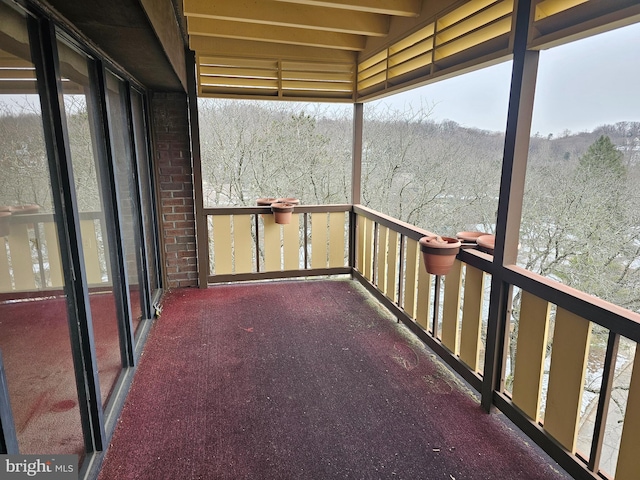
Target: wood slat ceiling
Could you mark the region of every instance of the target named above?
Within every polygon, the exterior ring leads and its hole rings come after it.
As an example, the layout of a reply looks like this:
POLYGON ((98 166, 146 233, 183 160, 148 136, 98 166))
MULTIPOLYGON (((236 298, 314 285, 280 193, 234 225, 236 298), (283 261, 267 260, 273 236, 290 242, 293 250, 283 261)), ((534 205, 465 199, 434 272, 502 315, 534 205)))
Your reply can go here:
MULTIPOLYGON (((423 0, 184 0, 183 7, 187 23, 190 49, 196 51, 200 96, 238 96, 286 99, 312 99, 353 102, 357 67, 358 54, 364 51, 370 38, 384 38, 388 36, 393 18, 418 18, 423 10, 423 0)), ((448 5, 453 1, 439 2, 448 5)))
MULTIPOLYGON (((340 101, 347 102, 366 101, 510 58, 513 46, 513 20, 517 6, 526 4, 515 0, 183 0, 190 47, 197 55, 199 96, 340 101)), ((533 0, 529 37, 529 48, 543 48, 637 21, 640 9, 639 0, 533 0)))

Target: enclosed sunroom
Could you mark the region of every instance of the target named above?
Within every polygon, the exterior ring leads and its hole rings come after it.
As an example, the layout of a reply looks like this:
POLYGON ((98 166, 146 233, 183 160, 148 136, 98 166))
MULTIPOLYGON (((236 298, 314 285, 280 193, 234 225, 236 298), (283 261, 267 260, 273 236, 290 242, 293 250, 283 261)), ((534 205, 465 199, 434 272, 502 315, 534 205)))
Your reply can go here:
POLYGON ((0 0, 0 455, 75 456, 80 478, 486 478, 639 479, 640 427, 640 224, 637 185, 640 175, 640 127, 634 65, 640 65, 640 2, 629 0, 390 0, 136 1, 0 0), (482 119, 491 116, 490 91, 501 94, 502 124, 486 128, 427 118, 438 105, 419 105, 418 90, 451 86, 482 119), (493 234, 491 248, 464 242, 450 273, 432 276, 425 269, 418 240, 436 234, 452 236, 467 229, 493 234), (603 125, 589 132, 539 133, 535 118, 562 117, 568 110, 577 117, 600 111, 603 125), (256 197, 299 197, 289 224, 276 224, 270 207, 256 204, 256 197), (410 114, 380 113, 383 102, 407 98, 410 114), (586 77, 593 80, 588 100, 572 100, 586 77), (254 126, 262 128, 252 145, 244 144, 254 126), (624 118, 604 114, 619 104, 624 118), (573 60, 586 67, 580 77, 573 60))

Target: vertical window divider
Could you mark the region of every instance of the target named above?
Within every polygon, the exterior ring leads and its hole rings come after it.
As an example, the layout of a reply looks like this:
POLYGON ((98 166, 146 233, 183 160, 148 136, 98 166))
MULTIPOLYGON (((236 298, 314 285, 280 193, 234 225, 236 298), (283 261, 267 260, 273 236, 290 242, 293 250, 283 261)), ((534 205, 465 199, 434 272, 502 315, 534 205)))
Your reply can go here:
POLYGON ((93 123, 101 128, 96 128, 98 143, 97 151, 101 186, 105 194, 105 213, 106 222, 113 227, 106 230, 109 242, 115 254, 111 256, 112 279, 117 313, 122 366, 125 368, 135 366, 135 351, 133 343, 133 329, 131 319, 131 307, 128 293, 129 289, 127 270, 124 248, 122 240, 122 225, 120 217, 120 202, 117 194, 118 190, 114 153, 111 147, 107 96, 106 73, 103 63, 99 60, 94 60, 90 67, 90 83, 98 88, 92 88, 89 97, 95 105, 92 117, 93 123))
POLYGON ((55 28, 51 21, 28 17, 28 21, 32 59, 35 67, 43 119, 43 129, 51 178, 54 206, 56 214, 56 229, 59 240, 61 260, 63 267, 72 353, 79 404, 80 416, 86 452, 102 451, 106 446, 106 439, 94 340, 83 251, 77 200, 73 186, 74 182, 64 110, 60 72, 57 56, 57 42, 55 28))
MULTIPOLYGON (((156 275, 160 287, 152 301, 154 308, 158 306, 162 293, 162 289, 164 285, 164 267, 159 240, 160 235, 159 228, 159 219, 158 212, 160 211, 159 202, 159 195, 157 195, 156 181, 157 177, 155 162, 153 161, 154 155, 154 146, 151 140, 153 130, 153 124, 150 118, 151 107, 148 95, 145 94, 143 98, 143 116, 145 128, 145 142, 147 146, 148 154, 148 158, 144 160, 148 163, 149 171, 151 178, 148 179, 150 188, 152 221, 154 228, 154 238, 155 252, 153 252, 153 260, 156 265, 156 275)), ((208 266, 208 256, 206 265, 208 266)), ((206 271, 208 275, 208 267, 206 271)), ((147 258, 148 262, 151 259, 147 258)))
MULTIPOLYGON (((138 172, 138 162, 142 160, 137 158, 137 152, 135 146, 135 138, 133 120, 131 90, 131 86, 129 82, 125 82, 125 98, 123 104, 123 110, 126 114, 126 122, 129 139, 128 147, 130 151, 130 157, 132 160, 132 170, 135 192, 134 205, 135 209, 134 227, 140 242, 136 249, 136 261, 139 267, 138 277, 141 289, 140 295, 143 300, 143 312, 145 316, 149 316, 151 311, 150 298, 150 285, 147 273, 146 264, 147 255, 145 242, 146 234, 142 213, 142 198, 139 173, 138 172)), ((132 329, 131 334, 133 338, 134 333, 132 329)))

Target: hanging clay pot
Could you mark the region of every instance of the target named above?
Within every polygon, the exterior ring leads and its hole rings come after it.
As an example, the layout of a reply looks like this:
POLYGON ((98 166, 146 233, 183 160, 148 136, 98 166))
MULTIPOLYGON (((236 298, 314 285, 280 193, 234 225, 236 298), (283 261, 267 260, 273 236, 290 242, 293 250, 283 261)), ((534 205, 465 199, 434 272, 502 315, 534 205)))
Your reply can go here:
MULTIPOLYGON (((257 206, 268 207, 275 203, 277 199, 274 197, 267 197, 263 198, 258 198, 256 201, 257 206)), ((260 218, 264 218, 264 214, 260 214, 260 218)))
POLYGON ((479 250, 489 254, 493 255, 495 246, 495 235, 485 235, 478 237, 477 242, 479 250))
POLYGON ((4 237, 9 235, 10 231, 10 225, 9 227, 10 218, 12 214, 10 211, 0 211, 0 237, 4 237))
POLYGON ((11 213, 14 215, 33 214, 38 213, 40 209, 39 205, 33 204, 29 204, 25 205, 15 206, 10 207, 11 213))
POLYGON ((457 238, 463 242, 468 243, 476 243, 477 238, 484 235, 488 235, 488 234, 484 232, 474 231, 462 231, 464 232, 459 232, 456 234, 456 238, 457 238))
POLYGON ((287 203, 295 205, 299 205, 300 204, 300 200, 296 198, 292 197, 287 197, 285 198, 279 198, 274 202, 279 203, 287 203))
POLYGON ((461 247, 461 243, 458 239, 450 237, 431 236, 421 237, 419 241, 426 269, 428 273, 436 275, 446 275, 450 270, 461 247))
POLYGON ((477 239, 481 236, 488 234, 484 232, 474 231, 463 231, 456 234, 456 238, 460 240, 462 244, 461 248, 465 249, 469 249, 477 247, 477 239))
POLYGON ((277 202, 275 201, 279 201, 274 197, 268 197, 264 198, 258 198, 255 203, 259 206, 271 206, 271 204, 277 202))
POLYGON ((271 209, 274 215, 275 221, 277 224, 281 224, 285 225, 290 223, 292 215, 295 205, 290 203, 271 203, 271 209))

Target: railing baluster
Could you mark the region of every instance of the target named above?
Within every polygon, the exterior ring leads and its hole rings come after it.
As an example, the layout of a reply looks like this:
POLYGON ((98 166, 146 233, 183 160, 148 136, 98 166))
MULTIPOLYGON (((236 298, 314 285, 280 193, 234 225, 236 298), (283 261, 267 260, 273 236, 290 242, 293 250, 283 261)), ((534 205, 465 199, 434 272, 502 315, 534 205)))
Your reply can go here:
POLYGON ((327 244, 328 240, 327 229, 327 213, 311 213, 311 268, 326 268, 327 264, 327 244))
POLYGON ((329 267, 343 267, 345 264, 344 251, 345 253, 345 214, 342 212, 331 212, 329 215, 329 267))
POLYGON ((478 370, 478 361, 480 342, 480 336, 482 320, 482 314, 484 287, 484 272, 468 265, 465 268, 465 279, 463 309, 462 320, 462 329, 460 339, 460 359, 475 372, 478 370))
POLYGON ((414 239, 406 238, 406 255, 404 280, 404 299, 402 305, 405 312, 412 318, 416 319, 420 325, 427 329, 426 316, 421 322, 416 313, 416 292, 420 295, 418 288, 418 266, 417 261, 419 260, 418 255, 418 244, 414 239))
POLYGON ((274 215, 263 215, 264 246, 265 270, 271 272, 281 270, 281 230, 280 225, 275 223, 274 215))
POLYGON ((50 286, 54 288, 64 286, 60 255, 58 240, 55 223, 51 222, 46 222, 43 224, 45 243, 46 241, 47 255, 47 261, 49 268, 49 276, 50 286))
POLYGON ((231 217, 229 214, 224 216, 213 216, 213 232, 215 273, 219 275, 229 274, 233 272, 232 259, 231 217))
POLYGON ((233 238, 232 242, 234 261, 234 273, 250 273, 253 268, 253 248, 250 239, 252 238, 251 231, 251 215, 233 215, 233 238))
POLYGON ((396 284, 398 255, 398 233, 394 230, 388 230, 387 235, 387 266, 386 279, 387 283, 386 288, 386 295, 396 304, 398 299, 397 294, 397 288, 396 284))
POLYGON ((374 266, 375 236, 375 222, 369 219, 365 219, 364 252, 363 268, 362 272, 365 278, 372 282, 374 277, 373 270, 374 266))
POLYGON ((8 240, 14 283, 16 290, 32 290, 36 287, 33 270, 33 261, 31 255, 30 242, 26 223, 13 222, 11 225, 8 240))
MULTIPOLYGON (((95 226, 95 220, 80 220, 83 249, 84 253, 85 268, 87 273, 87 282, 90 284, 99 284, 103 283, 101 264, 99 254, 98 241, 95 226)), ((105 240, 106 231, 102 231, 102 240, 105 240)), ((110 268, 107 263, 106 267, 108 273, 110 268)), ((105 252, 108 249, 104 248, 105 252)))
POLYGON ((381 290, 388 297, 387 288, 387 284, 386 280, 388 263, 387 249, 388 245, 388 228, 378 224, 377 229, 377 241, 378 245, 375 260, 377 264, 376 271, 376 284, 379 290, 381 290))
MULTIPOLYGON (((417 286, 416 317, 417 323, 427 330, 429 321, 428 317, 431 293, 431 276, 427 271, 418 246, 418 242, 414 240, 411 241, 415 244, 416 253, 417 271, 418 276, 417 281, 417 286)), ((434 301, 437 299, 434 296, 434 301)))
POLYGON ((591 331, 591 323, 576 315, 559 307, 556 314, 548 389, 544 423, 544 429, 570 452, 575 453, 577 432, 586 368, 591 331))
MULTIPOLYGON (((110 255, 111 255, 110 249, 107 246, 107 230, 105 218, 103 212, 88 212, 86 217, 94 220, 98 220, 99 229, 100 233, 100 247, 102 248, 106 270, 107 276, 106 282, 110 284, 112 283, 111 263, 110 255)), ((81 211, 81 221, 83 218, 83 214, 81 211)), ((94 225, 94 236, 95 234, 95 223, 94 225)))
POLYGON ((365 254, 366 244, 366 217, 357 214, 357 230, 356 255, 356 268, 364 275, 365 254))
POLYGON ((454 354, 458 353, 460 308, 461 298, 462 272, 462 262, 456 260, 452 268, 445 277, 445 286, 443 312, 442 331, 442 343, 454 354))
POLYGON ((540 410, 540 401, 549 325, 550 303, 523 290, 521 300, 520 314, 518 324, 518 333, 512 397, 514 403, 530 418, 537 423, 540 410))
POLYGON ((283 239, 284 261, 284 270, 298 270, 300 267, 299 253, 300 245, 299 239, 300 229, 299 227, 300 223, 300 215, 293 212, 290 223, 283 226, 283 239))

